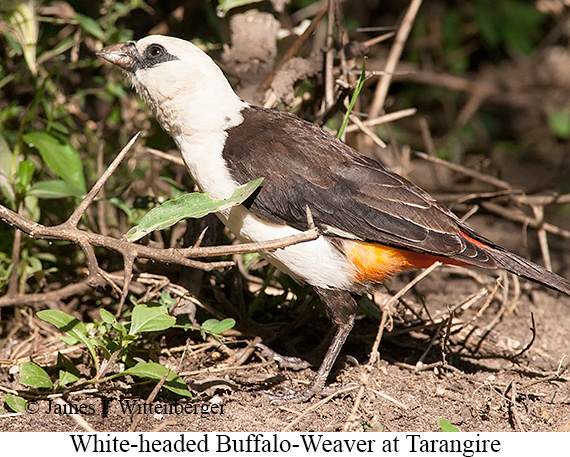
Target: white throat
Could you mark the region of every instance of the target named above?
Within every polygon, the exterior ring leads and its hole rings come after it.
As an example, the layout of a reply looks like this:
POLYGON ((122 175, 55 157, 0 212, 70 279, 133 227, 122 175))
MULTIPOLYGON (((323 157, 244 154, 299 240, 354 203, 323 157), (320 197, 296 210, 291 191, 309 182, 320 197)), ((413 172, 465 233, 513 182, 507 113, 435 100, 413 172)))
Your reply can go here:
POLYGON ((142 69, 132 76, 133 85, 141 97, 147 104, 162 127, 174 140, 189 171, 202 192, 209 192, 214 198, 224 198, 229 197, 238 184, 231 177, 222 156, 228 129, 243 122, 242 110, 250 106, 236 95, 222 72, 207 55, 196 49, 197 54, 191 62, 183 59, 163 63, 164 71, 157 73, 150 70, 142 69))

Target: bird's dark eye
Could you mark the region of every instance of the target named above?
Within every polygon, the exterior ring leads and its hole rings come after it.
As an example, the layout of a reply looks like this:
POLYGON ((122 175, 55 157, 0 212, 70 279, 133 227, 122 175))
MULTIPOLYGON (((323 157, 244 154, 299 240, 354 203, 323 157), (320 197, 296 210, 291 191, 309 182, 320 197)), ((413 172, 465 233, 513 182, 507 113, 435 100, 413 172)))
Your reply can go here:
POLYGON ((176 56, 170 54, 164 46, 158 43, 152 43, 142 49, 141 54, 137 54, 137 69, 146 69, 155 67, 169 61, 178 60, 176 56))
POLYGON ((153 44, 148 47, 146 52, 149 57, 156 58, 162 55, 164 51, 163 47, 157 44, 153 44))

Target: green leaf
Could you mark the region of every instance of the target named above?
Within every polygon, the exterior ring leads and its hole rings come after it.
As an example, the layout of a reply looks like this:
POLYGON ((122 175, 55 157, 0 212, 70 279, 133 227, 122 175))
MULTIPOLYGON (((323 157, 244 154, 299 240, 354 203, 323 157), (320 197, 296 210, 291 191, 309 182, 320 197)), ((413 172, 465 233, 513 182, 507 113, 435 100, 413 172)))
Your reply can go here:
POLYGON ((52 171, 58 175, 63 180, 83 193, 86 193, 86 186, 84 178, 82 162, 78 151, 67 138, 61 137, 56 137, 44 131, 36 131, 28 133, 23 136, 24 141, 33 147, 37 149, 42 159, 52 171))
POLYGON ((548 122, 550 129, 557 137, 561 139, 566 140, 570 137, 570 108, 567 108, 559 110, 554 110, 548 113, 548 122))
POLYGON ((97 368, 98 366, 98 359, 95 348, 91 341, 89 340, 86 326, 79 320, 59 310, 45 310, 37 312, 37 316, 41 319, 54 325, 61 331, 78 340, 86 346, 97 368))
POLYGON ((66 357, 62 354, 58 352, 58 358, 59 376, 58 381, 60 386, 64 386, 75 383, 79 379, 81 375, 79 371, 75 365, 66 357))
POLYGON ((20 367, 20 384, 27 386, 41 388, 52 388, 53 384, 49 376, 45 370, 38 365, 32 362, 24 362, 20 367))
POLYGON ((116 323, 116 319, 114 315, 108 311, 102 308, 99 311, 102 321, 108 324, 112 325, 116 323))
POLYGON ((177 320, 173 317, 168 315, 166 307, 160 306, 136 305, 133 310, 131 320, 131 326, 129 331, 129 335, 136 335, 142 332, 158 331, 162 331, 172 327, 177 320))
POLYGON ((78 13, 76 13, 73 17, 82 28, 88 33, 100 40, 105 40, 105 34, 98 22, 91 18, 78 13))
POLYGON ((4 136, 0 135, 0 191, 4 193, 6 197, 13 201, 14 201, 15 197, 14 191, 11 184, 13 172, 12 165, 13 155, 9 145, 4 136))
POLYGON ((19 162, 16 174, 16 187, 19 192, 24 193, 28 188, 31 182, 32 177, 34 172, 34 163, 29 160, 24 160, 19 162))
POLYGON ((62 341, 71 346, 73 346, 78 344, 81 342, 77 339, 69 336, 62 336, 61 339, 62 341))
POLYGON ((21 397, 13 395, 9 393, 5 395, 5 401, 8 407, 14 412, 25 412, 27 409, 27 404, 26 400, 21 397))
POLYGON ((235 325, 235 320, 231 318, 227 318, 221 321, 214 319, 209 319, 204 322, 201 327, 204 331, 209 332, 215 334, 219 334, 234 327, 235 325))
POLYGON ((459 432, 459 429, 448 421, 444 419, 439 419, 439 425, 442 433, 443 432, 459 432))
MULTIPOLYGON (((159 364, 151 362, 142 362, 122 373, 156 381, 160 381, 168 370, 167 368, 159 364)), ((172 370, 171 370, 166 379, 164 387, 172 392, 181 396, 190 397, 192 396, 188 388, 183 379, 172 370)))
POLYGON ((28 194, 39 198, 50 199, 56 199, 70 197, 82 198, 85 194, 74 186, 62 180, 47 180, 35 183, 29 190, 28 194))
POLYGON ((140 220, 139 225, 132 228, 127 232, 126 237, 131 242, 135 241, 156 230, 161 230, 171 226, 183 219, 190 218, 200 218, 210 213, 220 211, 243 203, 259 186, 264 178, 260 178, 238 187, 229 199, 218 200, 205 193, 196 193, 186 194, 176 199, 168 201, 150 211, 140 220))
POLYGON ((129 206, 129 205, 118 198, 114 197, 110 197, 108 201, 112 204, 119 208, 121 210, 126 214, 129 221, 135 221, 135 216, 137 212, 137 211, 129 206))

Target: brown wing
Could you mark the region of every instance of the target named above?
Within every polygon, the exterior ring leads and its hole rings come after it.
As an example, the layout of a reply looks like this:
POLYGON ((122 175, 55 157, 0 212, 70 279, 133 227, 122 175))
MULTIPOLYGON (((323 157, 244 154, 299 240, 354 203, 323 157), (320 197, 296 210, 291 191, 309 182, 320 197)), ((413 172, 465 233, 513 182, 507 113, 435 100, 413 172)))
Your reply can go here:
POLYGON ((244 122, 230 130, 223 154, 231 172, 238 182, 243 183, 259 177, 264 177, 262 188, 249 203, 250 210, 259 217, 277 223, 290 225, 300 230, 307 229, 306 206, 310 208, 315 224, 328 236, 351 238, 443 257, 486 268, 504 268, 522 276, 570 294, 570 283, 545 269, 521 258, 477 234, 448 210, 438 205, 432 197, 417 186, 378 163, 361 155, 314 125, 290 114, 259 108, 244 109, 244 122))
POLYGON ((376 162, 361 155, 312 124, 288 114, 259 108, 251 108, 244 111, 244 123, 231 129, 223 155, 232 173, 239 183, 264 176, 263 186, 250 205, 251 211, 264 219, 302 229, 307 228, 306 205, 310 208, 316 225, 331 236, 352 237, 365 241, 447 257, 485 266, 495 266, 491 259, 474 244, 461 235, 462 226, 453 214, 440 206, 423 190, 376 162))

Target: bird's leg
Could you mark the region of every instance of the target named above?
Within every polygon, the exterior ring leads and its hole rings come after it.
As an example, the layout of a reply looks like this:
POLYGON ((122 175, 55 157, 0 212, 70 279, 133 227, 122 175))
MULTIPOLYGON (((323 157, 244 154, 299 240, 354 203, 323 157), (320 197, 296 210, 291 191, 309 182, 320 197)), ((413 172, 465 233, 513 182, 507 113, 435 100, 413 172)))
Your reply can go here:
POLYGON ((328 315, 336 326, 336 330, 328 349, 318 370, 313 379, 307 388, 293 394, 271 399, 274 404, 280 404, 292 402, 299 403, 307 401, 322 390, 335 361, 353 326, 358 304, 349 292, 336 289, 326 289, 314 287, 316 292, 325 306, 328 315))

